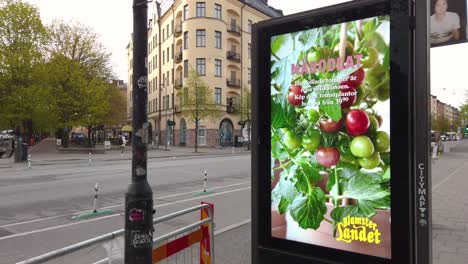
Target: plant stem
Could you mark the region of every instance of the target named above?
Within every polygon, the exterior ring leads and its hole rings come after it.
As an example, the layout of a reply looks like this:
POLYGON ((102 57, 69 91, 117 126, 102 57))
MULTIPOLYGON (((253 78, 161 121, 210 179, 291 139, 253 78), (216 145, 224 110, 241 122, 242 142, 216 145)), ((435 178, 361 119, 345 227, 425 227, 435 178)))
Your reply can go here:
POLYGON ((331 220, 325 217, 324 216, 324 221, 328 222, 328 223, 332 224, 335 223, 331 220))
POLYGON ((339 200, 341 199, 337 198, 341 195, 339 185, 340 185, 339 178, 337 171, 336 166, 334 166, 335 181, 337 193, 337 197, 335 197, 334 202, 335 208, 337 208, 339 204, 339 200))
POLYGON ((277 60, 281 60, 281 58, 279 58, 276 54, 272 52, 272 56, 274 56, 277 60))

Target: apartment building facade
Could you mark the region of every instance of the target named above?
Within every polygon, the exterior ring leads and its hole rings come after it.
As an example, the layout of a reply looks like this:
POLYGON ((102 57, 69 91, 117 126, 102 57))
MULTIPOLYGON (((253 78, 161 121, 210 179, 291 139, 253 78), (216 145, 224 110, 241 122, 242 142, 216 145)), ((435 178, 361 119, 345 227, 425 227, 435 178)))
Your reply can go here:
MULTIPOLYGON (((148 119, 152 126, 152 137, 155 142, 164 145, 193 146, 195 142, 195 121, 181 111, 181 103, 183 88, 191 69, 195 70, 198 75, 212 90, 214 104, 219 105, 220 112, 218 120, 203 119, 198 122, 198 142, 200 146, 232 145, 235 137, 242 135, 242 130, 249 126, 246 116, 241 116, 239 109, 243 93, 251 89, 251 31, 253 23, 274 17, 282 16, 282 12, 268 6, 268 0, 165 0, 160 3, 155 2, 152 8, 152 14, 149 22, 148 39, 148 119)), ((131 96, 133 88, 129 80, 127 115, 131 117, 132 105, 131 96)), ((129 79, 132 80, 131 59, 133 46, 131 42, 128 46, 129 79)))

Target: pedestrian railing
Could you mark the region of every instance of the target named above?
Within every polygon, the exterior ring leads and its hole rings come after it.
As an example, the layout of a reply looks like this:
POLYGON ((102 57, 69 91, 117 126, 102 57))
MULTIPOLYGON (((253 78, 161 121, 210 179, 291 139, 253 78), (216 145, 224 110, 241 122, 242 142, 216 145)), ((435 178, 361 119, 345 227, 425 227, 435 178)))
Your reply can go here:
MULTIPOLYGON (((200 210, 201 212, 201 220, 188 225, 176 230, 160 236, 153 240, 153 248, 152 263, 159 263, 164 260, 166 261, 171 257, 175 258, 175 263, 189 263, 214 264, 214 227, 213 208, 209 204, 203 203, 199 205, 160 217, 153 220, 153 224, 156 225, 175 218, 200 210)), ((91 247, 105 242, 109 242, 125 234, 125 230, 122 229, 53 251, 16 263, 17 264, 37 264, 56 259, 76 252, 82 249, 91 247)), ((93 264, 108 264, 112 263, 112 258, 105 258, 93 264)))

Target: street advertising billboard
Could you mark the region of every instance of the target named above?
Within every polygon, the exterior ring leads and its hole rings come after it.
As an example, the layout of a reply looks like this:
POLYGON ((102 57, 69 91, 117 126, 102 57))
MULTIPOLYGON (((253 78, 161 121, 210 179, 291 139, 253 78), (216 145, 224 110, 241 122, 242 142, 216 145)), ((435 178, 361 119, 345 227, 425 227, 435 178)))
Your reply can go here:
MULTIPOLYGON (((411 102, 424 103, 427 96, 427 71, 413 70, 416 65, 413 59, 416 44, 425 43, 420 49, 421 65, 427 65, 427 30, 417 34, 411 21, 416 21, 410 1, 361 1, 356 3, 347 3, 259 23, 255 27, 253 38, 255 54, 253 64, 254 128, 252 166, 253 202, 253 263, 285 263, 294 259, 298 263, 426 263, 430 245, 415 241, 428 235, 430 222, 427 187, 427 155, 424 144, 416 148, 418 142, 425 142, 426 136, 415 137, 417 120, 420 130, 427 126, 427 112, 415 113, 411 102), (416 91, 419 84, 424 91, 416 91), (414 211, 421 213, 416 217, 414 211)), ((418 23, 421 29, 427 29, 427 16, 423 15, 418 23)))
POLYGON ((432 47, 444 46, 454 44, 463 43, 467 41, 467 10, 468 0, 431 0, 430 13, 430 42, 432 47))

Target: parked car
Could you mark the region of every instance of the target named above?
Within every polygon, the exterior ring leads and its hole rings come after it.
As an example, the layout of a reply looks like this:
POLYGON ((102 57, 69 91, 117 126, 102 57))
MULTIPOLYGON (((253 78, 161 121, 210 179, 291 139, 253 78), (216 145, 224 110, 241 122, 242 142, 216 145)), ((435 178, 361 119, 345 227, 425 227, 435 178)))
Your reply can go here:
POLYGON ((447 132, 447 136, 449 141, 455 141, 457 140, 456 133, 454 132, 447 132))
POLYGON ((441 140, 443 141, 447 141, 447 136, 444 134, 440 136, 441 140))

